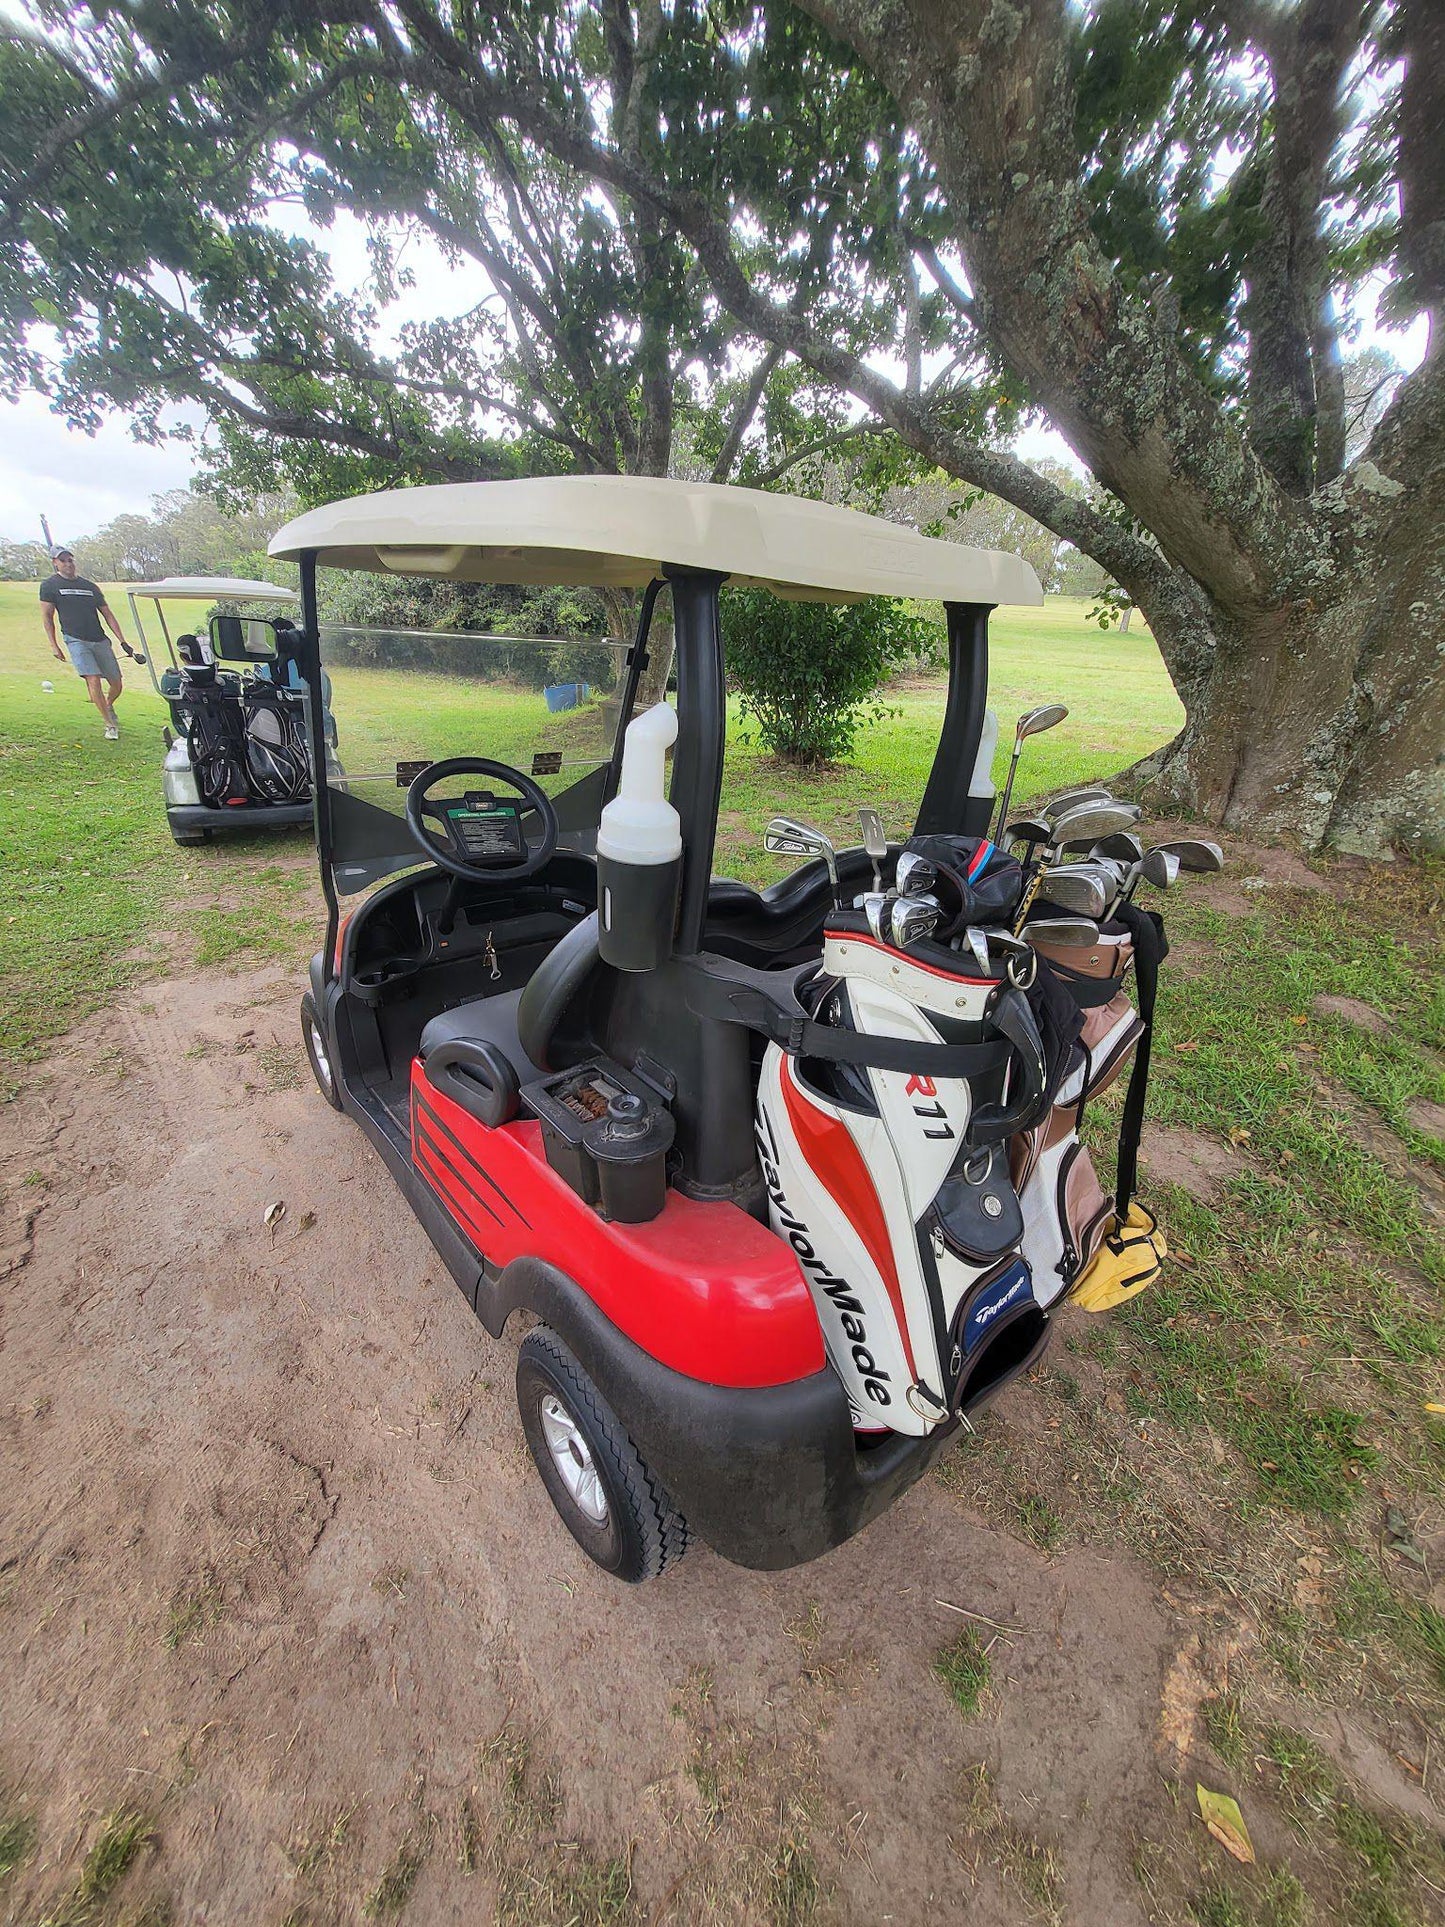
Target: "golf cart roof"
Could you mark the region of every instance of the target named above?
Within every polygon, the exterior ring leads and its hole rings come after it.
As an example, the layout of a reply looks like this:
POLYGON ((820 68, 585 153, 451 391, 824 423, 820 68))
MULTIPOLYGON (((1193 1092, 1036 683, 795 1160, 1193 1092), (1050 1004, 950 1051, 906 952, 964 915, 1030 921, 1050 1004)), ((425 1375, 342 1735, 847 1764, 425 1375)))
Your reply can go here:
POLYGON ((155 600, 186 600, 213 601, 221 599, 294 603, 299 599, 294 591, 268 582, 245 579, 201 576, 176 576, 148 583, 125 585, 128 596, 155 600))
POLYGON ((292 559, 312 550, 323 567, 503 584, 641 588, 669 568, 719 572, 736 584, 763 586, 787 598, 847 602, 878 594, 976 604, 1039 604, 1043 597, 1036 573, 1020 556, 923 537, 907 528, 851 509, 733 486, 643 477, 572 476, 412 487, 355 497, 309 511, 282 527, 269 546, 270 555, 292 559))

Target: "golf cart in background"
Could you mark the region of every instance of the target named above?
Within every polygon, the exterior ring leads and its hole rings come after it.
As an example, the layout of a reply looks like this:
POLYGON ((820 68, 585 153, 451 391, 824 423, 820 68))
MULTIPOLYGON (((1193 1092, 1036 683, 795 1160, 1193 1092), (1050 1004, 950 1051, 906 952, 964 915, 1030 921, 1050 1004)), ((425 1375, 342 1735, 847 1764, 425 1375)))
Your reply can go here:
MULTIPOLYGON (((627 1581, 655 1577, 697 1534, 735 1563, 776 1570, 817 1556, 861 1529, 912 1484, 982 1403, 1041 1355, 1061 1301, 1105 1310, 1156 1275, 1162 1242, 1132 1196, 1132 1147, 1121 1141, 1119 1194, 1105 1200, 1076 1132, 1085 1097, 1137 1059, 1125 1111, 1141 1106, 1148 1023, 1124 993, 1131 957, 1149 1003, 1162 937, 1130 899, 1139 874, 1099 848, 1140 814, 1095 790, 1022 825, 1023 860, 988 835, 994 800, 985 727, 990 608, 1042 601, 1034 571, 1019 558, 940 542, 846 509, 716 485, 636 478, 572 477, 403 489, 339 502, 299 516, 270 545, 301 568, 303 623, 282 645, 309 690, 318 854, 329 922, 302 1006, 303 1037, 321 1093, 362 1127, 489 1333, 530 1313, 516 1373, 523 1432, 556 1509, 590 1558, 627 1581), (859 847, 839 849, 804 822, 774 819, 765 846, 803 862, 764 891, 712 875, 727 720, 720 590, 727 582, 825 602, 902 595, 944 603, 950 668, 940 739, 914 824, 887 826, 865 807, 859 847), (542 696, 549 678, 482 637, 326 631, 317 618, 322 569, 640 590, 640 622, 630 650, 601 644, 583 679, 606 698, 557 715, 542 696), (671 597, 678 700, 634 714, 660 597, 671 597), (349 769, 328 762, 322 732, 327 674, 347 731, 349 769)), ((1039 710, 1015 740, 1061 719, 1039 710)))
POLYGON ((285 616, 254 614, 255 607, 294 609, 300 600, 295 592, 267 582, 219 577, 174 577, 131 587, 127 593, 154 687, 171 710, 161 781, 168 822, 178 846, 208 842, 217 832, 310 824, 314 813, 304 710, 305 692, 299 673, 278 655, 277 640, 291 625, 285 616), (248 613, 211 613, 202 631, 172 634, 164 612, 166 603, 217 604, 238 603, 248 613), (149 603, 170 660, 160 668, 141 616, 140 603, 149 603))

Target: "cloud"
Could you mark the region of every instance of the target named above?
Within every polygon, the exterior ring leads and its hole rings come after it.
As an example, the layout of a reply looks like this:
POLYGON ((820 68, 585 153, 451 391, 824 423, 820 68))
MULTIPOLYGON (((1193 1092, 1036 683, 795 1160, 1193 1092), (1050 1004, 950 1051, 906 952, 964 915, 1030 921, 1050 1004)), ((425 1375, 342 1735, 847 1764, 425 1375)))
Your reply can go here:
POLYGON ((93 438, 67 426, 41 396, 27 395, 12 404, 0 404, 0 533, 14 540, 40 540, 40 514, 47 516, 56 539, 77 540, 124 512, 147 512, 152 495, 191 482, 195 450, 184 442, 167 442, 154 447, 134 441, 122 417, 112 416, 93 438))

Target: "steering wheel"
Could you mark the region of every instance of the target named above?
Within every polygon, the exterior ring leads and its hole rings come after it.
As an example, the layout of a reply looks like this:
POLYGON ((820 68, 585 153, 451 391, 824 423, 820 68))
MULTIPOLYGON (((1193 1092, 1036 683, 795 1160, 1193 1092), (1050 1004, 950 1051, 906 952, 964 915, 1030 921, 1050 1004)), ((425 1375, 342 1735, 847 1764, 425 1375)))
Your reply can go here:
POLYGON ((484 758, 462 756, 434 762, 421 771, 412 782, 406 796, 405 817, 409 831, 426 856, 455 877, 474 881, 521 880, 534 874, 548 862, 557 848, 560 826, 551 800, 533 779, 511 766, 484 758), (522 831, 524 811, 501 804, 488 792, 433 799, 428 792, 443 779, 460 775, 487 777, 515 791, 529 810, 541 820, 541 841, 530 845, 522 831), (440 828, 432 829, 424 819, 435 819, 440 828))

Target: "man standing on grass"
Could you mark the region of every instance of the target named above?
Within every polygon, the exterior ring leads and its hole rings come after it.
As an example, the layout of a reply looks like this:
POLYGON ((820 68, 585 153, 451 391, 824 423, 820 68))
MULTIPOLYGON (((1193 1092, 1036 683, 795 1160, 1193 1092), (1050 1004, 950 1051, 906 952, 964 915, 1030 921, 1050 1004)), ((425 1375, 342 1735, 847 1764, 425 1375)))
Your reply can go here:
POLYGON ((57 660, 64 661, 67 654, 103 719, 105 738, 115 740, 120 735, 113 705, 124 687, 115 651, 102 632, 102 619, 123 647, 124 635, 99 586, 78 576, 72 552, 63 546, 53 551, 54 574, 40 585, 39 596, 49 643, 57 660))

